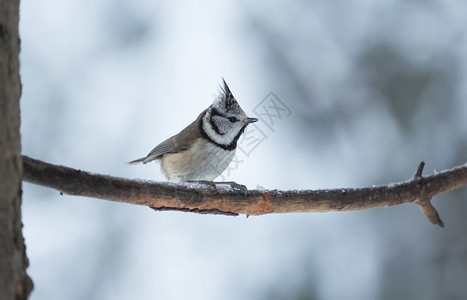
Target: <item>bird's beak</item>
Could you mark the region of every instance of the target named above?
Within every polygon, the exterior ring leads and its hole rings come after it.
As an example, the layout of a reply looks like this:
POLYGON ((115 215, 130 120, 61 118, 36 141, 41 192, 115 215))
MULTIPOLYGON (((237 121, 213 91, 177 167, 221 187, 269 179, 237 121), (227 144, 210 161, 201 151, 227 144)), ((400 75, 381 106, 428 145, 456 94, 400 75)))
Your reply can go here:
POLYGON ((245 121, 246 125, 247 124, 256 122, 260 119, 256 118, 252 118, 248 117, 245 121))

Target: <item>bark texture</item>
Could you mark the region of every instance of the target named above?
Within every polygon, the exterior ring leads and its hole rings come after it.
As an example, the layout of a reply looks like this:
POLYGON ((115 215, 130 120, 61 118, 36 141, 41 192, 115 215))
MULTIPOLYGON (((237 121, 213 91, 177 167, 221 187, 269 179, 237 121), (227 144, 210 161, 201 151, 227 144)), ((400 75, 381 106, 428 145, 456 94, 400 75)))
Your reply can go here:
POLYGON ((20 110, 19 103, 21 92, 21 86, 19 72, 19 53, 20 45, 18 32, 19 10, 19 0, 0 0, 0 299, 27 299, 32 289, 32 282, 26 272, 28 261, 25 251, 25 246, 22 234, 21 209, 21 182, 22 173, 20 133, 20 110))
POLYGON ((424 162, 420 163, 414 177, 407 181, 388 185, 354 189, 352 188, 321 190, 280 191, 276 190, 249 190, 242 186, 235 183, 219 183, 211 182, 191 184, 177 184, 166 182, 145 182, 95 174, 66 167, 54 165, 23 156, 23 163, 24 169, 23 180, 56 189, 65 194, 84 196, 148 206, 156 210, 174 210, 194 212, 233 215, 243 214, 250 215, 258 215, 272 213, 305 212, 346 211, 392 206, 407 203, 415 203, 419 205, 429 221, 442 227, 444 226, 436 210, 431 203, 431 199, 435 195, 467 185, 467 164, 426 177, 422 176, 424 162))

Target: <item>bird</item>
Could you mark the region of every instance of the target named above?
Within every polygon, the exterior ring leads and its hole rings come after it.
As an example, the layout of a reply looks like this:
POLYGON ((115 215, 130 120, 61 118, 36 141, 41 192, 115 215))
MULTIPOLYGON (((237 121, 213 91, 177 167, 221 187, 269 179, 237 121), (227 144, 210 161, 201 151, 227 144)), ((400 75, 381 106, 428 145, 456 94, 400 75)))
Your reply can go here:
POLYGON ((156 160, 160 161, 161 169, 167 179, 175 183, 203 181, 212 181, 220 175, 228 166, 235 156, 238 140, 249 124, 257 122, 257 118, 248 117, 238 103, 224 79, 222 79, 223 83, 218 94, 211 105, 200 113, 197 119, 177 134, 165 140, 151 150, 147 156, 129 162, 130 164, 147 163, 156 160))

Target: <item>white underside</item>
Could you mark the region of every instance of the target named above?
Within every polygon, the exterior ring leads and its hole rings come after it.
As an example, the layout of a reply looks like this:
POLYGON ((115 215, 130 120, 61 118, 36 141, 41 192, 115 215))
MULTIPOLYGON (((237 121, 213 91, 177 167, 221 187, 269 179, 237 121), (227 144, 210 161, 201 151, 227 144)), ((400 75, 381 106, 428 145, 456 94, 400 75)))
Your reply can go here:
POLYGON ((161 168, 168 180, 175 182, 196 181, 203 180, 212 181, 222 173, 228 166, 232 160, 235 154, 235 149, 231 151, 225 150, 204 139, 199 139, 190 149, 179 153, 167 154, 163 155, 161 162, 161 168))

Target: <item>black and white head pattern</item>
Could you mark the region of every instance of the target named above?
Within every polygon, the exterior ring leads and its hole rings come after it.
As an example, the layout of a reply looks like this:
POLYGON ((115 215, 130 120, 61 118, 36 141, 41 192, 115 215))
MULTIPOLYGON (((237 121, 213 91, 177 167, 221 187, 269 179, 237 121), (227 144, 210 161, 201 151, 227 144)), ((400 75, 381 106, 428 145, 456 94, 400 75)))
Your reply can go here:
POLYGON ((205 114, 202 119, 201 126, 201 130, 206 136, 210 140, 226 150, 235 150, 237 143, 237 141, 244 130, 249 123, 248 117, 242 109, 231 92, 225 81, 223 81, 223 85, 219 94, 211 106, 207 109, 205 114))

